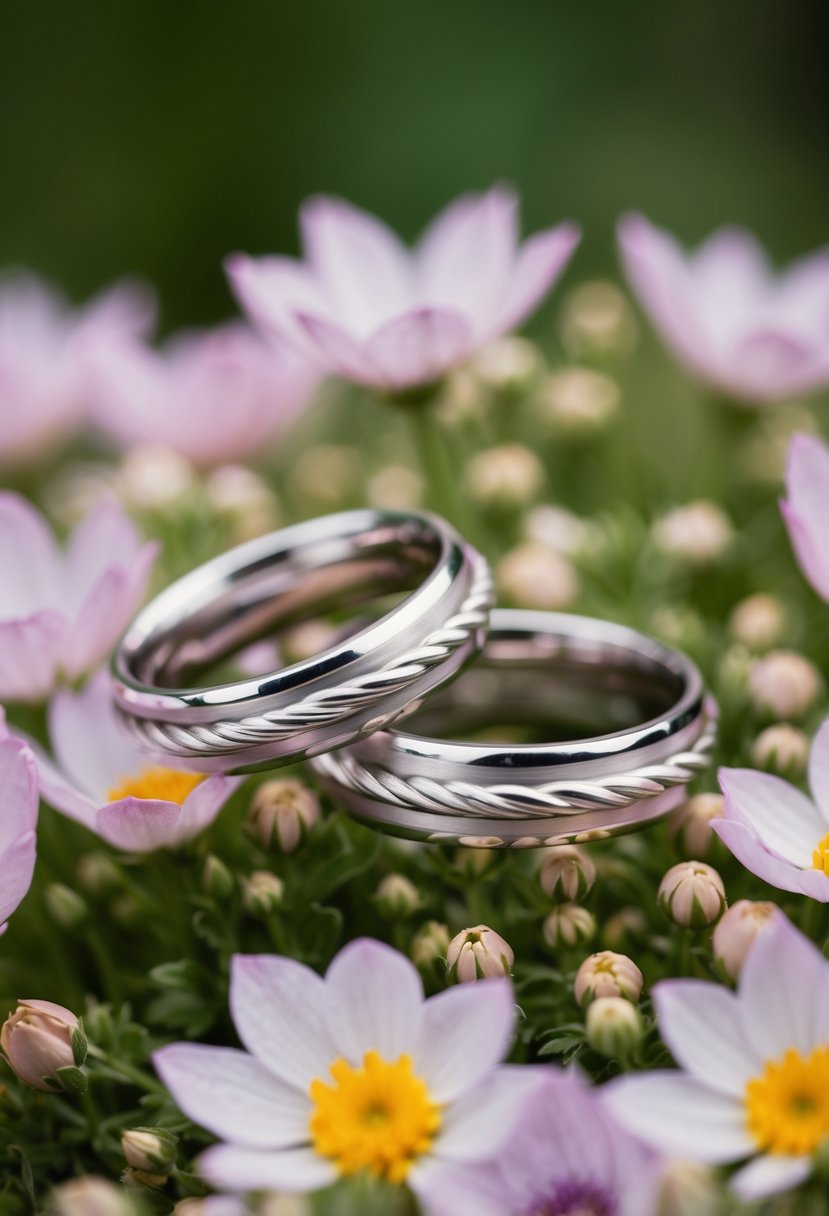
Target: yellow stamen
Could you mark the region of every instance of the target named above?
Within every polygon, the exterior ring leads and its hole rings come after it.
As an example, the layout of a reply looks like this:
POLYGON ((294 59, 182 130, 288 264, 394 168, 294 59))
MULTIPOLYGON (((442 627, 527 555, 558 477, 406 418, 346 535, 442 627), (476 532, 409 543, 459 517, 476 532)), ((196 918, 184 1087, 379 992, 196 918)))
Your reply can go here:
POLYGON ((745 1098, 748 1128, 761 1150, 769 1153, 789 1155, 807 1155, 812 1153, 823 1138, 829 1135, 829 1046, 815 1048, 807 1058, 791 1047, 781 1059, 767 1062, 763 1074, 747 1082, 745 1098))
POLYGON ((402 1055, 394 1062, 385 1061, 375 1050, 364 1054, 362 1067, 353 1067, 340 1057, 329 1067, 334 1085, 319 1078, 312 1081, 309 1092, 315 1107, 310 1120, 311 1142, 318 1153, 331 1159, 343 1176, 363 1171, 394 1183, 403 1183, 416 1157, 428 1151, 441 1122, 440 1107, 431 1100, 425 1083, 414 1074, 410 1055, 402 1055))
POLYGON ((145 768, 137 774, 125 777, 108 791, 107 798, 112 802, 131 797, 146 799, 170 801, 181 804, 197 785, 205 779, 205 775, 191 772, 154 766, 145 768))
POLYGON ((812 862, 814 868, 823 872, 829 874, 829 833, 827 833, 818 844, 817 848, 813 851, 812 862))

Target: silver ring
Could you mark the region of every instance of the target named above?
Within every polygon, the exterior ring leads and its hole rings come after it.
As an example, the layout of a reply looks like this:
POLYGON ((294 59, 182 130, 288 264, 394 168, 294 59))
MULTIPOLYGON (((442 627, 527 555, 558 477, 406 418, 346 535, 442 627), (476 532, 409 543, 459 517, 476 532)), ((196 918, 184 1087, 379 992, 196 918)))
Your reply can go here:
POLYGON ((427 841, 446 840, 487 847, 523 847, 599 838, 640 826, 666 814, 684 798, 684 786, 709 764, 716 731, 716 708, 705 693, 699 670, 686 656, 628 628, 592 618, 541 612, 498 610, 493 612, 486 647, 473 667, 407 717, 406 730, 383 730, 334 754, 315 757, 311 767, 334 800, 358 818, 398 835, 427 841), (449 740, 448 736, 506 726, 540 728, 556 741, 505 743, 449 740))
POLYGON ((336 748, 388 725, 433 689, 456 674, 482 647, 492 598, 491 578, 486 562, 443 519, 427 514, 358 510, 314 520, 253 540, 203 565, 166 589, 139 614, 115 651, 112 668, 114 700, 136 740, 149 751, 166 753, 201 771, 247 772, 291 762, 336 748), (320 654, 268 674, 210 686, 180 687, 246 644, 286 626, 337 608, 342 610, 376 596, 402 591, 412 592, 381 618, 320 654))

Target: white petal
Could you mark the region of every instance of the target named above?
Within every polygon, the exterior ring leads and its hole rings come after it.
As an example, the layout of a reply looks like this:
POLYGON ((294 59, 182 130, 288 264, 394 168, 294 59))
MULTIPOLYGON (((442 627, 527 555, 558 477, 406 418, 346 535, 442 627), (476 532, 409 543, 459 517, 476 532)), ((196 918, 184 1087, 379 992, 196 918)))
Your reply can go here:
POLYGON ((654 986, 653 995, 660 1035, 671 1051, 677 1063, 708 1087, 742 1098, 748 1080, 762 1070, 763 1059, 746 1040, 740 1014, 740 1002, 732 991, 718 984, 690 979, 667 980, 654 986))
POLYGON ((815 946, 783 916, 777 916, 768 930, 757 938, 748 955, 740 975, 738 993, 745 1030, 754 1047, 765 1059, 779 1059, 792 1046, 805 1055, 829 1037, 829 963, 815 946))
POLYGON ((505 1183, 501 1173, 492 1165, 459 1165, 443 1162, 430 1157, 424 1157, 414 1165, 408 1180, 410 1187, 418 1197, 425 1216, 514 1216, 516 1209, 512 1202, 512 1188, 505 1183))
POLYGON ((78 693, 61 688, 54 696, 49 708, 49 733, 53 751, 59 766, 69 778, 78 791, 102 804, 108 801, 108 792, 126 777, 136 774, 153 762, 131 743, 118 721, 112 704, 108 672, 101 668, 78 693))
POLYGON ((811 865, 812 852, 826 829, 826 822, 812 801, 789 783, 773 775, 745 769, 720 768, 718 776, 725 798, 724 814, 726 818, 736 818, 752 827, 765 845, 784 859, 803 868, 811 865))
POLYGON ((434 1100, 441 1103, 448 1102, 483 1079, 504 1057, 511 1041, 515 1020, 515 1006, 512 986, 508 980, 493 979, 484 983, 458 985, 430 998, 425 1004, 420 1034, 414 1056, 415 1072, 425 1081, 434 1100))
POLYGON ((272 1188, 288 1192, 308 1192, 323 1188, 336 1180, 337 1172, 333 1165, 310 1148, 298 1148, 279 1151, 266 1151, 226 1144, 214 1146, 201 1155, 198 1161, 199 1174, 212 1184, 237 1190, 246 1190, 272 1188))
POLYGON ((435 1154, 441 1158, 461 1162, 482 1161, 502 1145, 511 1134, 528 1103, 543 1082, 543 1070, 528 1067, 500 1066, 475 1088, 468 1090, 457 1100, 446 1107, 439 1134, 434 1143, 435 1154))
POLYGON ((46 608, 61 609, 60 583, 61 559, 56 543, 44 519, 28 501, 15 493, 0 491, 0 569, 3 573, 0 583, 0 618, 21 618, 46 608))
POLYGON ((404 955, 382 943, 366 938, 353 941, 344 947, 332 962, 326 975, 328 1006, 326 1015, 329 1032, 338 1049, 351 1063, 360 1063, 367 1051, 375 1050, 386 1060, 396 1060, 400 1055, 413 1053, 418 1042, 424 1002, 421 980, 415 968, 404 955))
POLYGON ((741 1200, 749 1201, 780 1193, 800 1185, 812 1172, 812 1162, 808 1156, 795 1157, 764 1155, 758 1157, 740 1170, 730 1179, 730 1187, 741 1200))
POLYGON ((824 818, 824 825, 829 832, 829 719, 826 719, 816 733, 812 742, 809 760, 809 782, 813 797, 824 818))

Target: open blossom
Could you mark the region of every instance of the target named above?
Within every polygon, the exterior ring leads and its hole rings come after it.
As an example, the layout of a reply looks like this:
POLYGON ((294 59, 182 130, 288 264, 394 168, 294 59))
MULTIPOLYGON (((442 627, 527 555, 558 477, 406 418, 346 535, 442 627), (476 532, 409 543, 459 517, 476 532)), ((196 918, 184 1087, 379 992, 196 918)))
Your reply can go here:
MULTIPOLYGON (((270 1188, 303 1193, 327 1186, 340 1177, 362 1173, 408 1185, 428 1202, 431 1175, 440 1163, 464 1164, 490 1159, 509 1133, 527 1097, 538 1084, 537 1070, 500 1065, 513 1033, 514 1007, 511 984, 504 978, 484 984, 455 986, 425 1001, 417 970, 404 956, 377 941, 359 939, 348 944, 333 960, 324 978, 289 957, 236 955, 231 961, 230 1004, 236 1029, 246 1050, 189 1043, 175 1043, 154 1053, 155 1067, 183 1112, 223 1141, 200 1156, 199 1171, 210 1183, 231 1190, 270 1188)), ((456 1211, 474 1213, 474 1205, 456 1211)))
POLYGON ((291 351, 270 346, 241 324, 232 323, 201 333, 185 333, 170 340, 160 351, 135 340, 112 343, 95 358, 95 411, 100 425, 122 445, 161 444, 177 452, 199 467, 211 467, 257 456, 291 423, 308 400, 318 377, 307 361, 291 351))
POLYGON ((791 440, 788 451, 786 477, 787 499, 781 503, 781 508, 800 568, 816 592, 825 600, 829 600, 829 547, 826 536, 826 521, 829 510, 829 446, 820 438, 804 434, 796 434, 791 440))
POLYGON ((633 1132, 663 1151, 683 1158, 716 1164, 753 1159, 732 1177, 732 1187, 743 1200, 762 1197, 799 1185, 811 1174, 813 1153, 829 1133, 829 961, 780 914, 751 947, 739 978, 737 992, 713 983, 691 979, 668 980, 654 986, 653 995, 660 1033, 683 1071, 659 1071, 628 1075, 610 1083, 603 1092, 612 1112, 633 1132))
POLYGON ((629 281, 661 337, 694 376, 736 400, 750 404, 766 403, 817 390, 829 384, 829 251, 822 250, 775 274, 762 247, 748 231, 730 227, 714 233, 694 253, 687 253, 669 233, 652 225, 644 216, 633 214, 621 218, 618 230, 621 255, 629 281))
POLYGON ((0 817, 0 934, 5 930, 8 919, 26 895, 33 877, 36 855, 36 829, 38 806, 38 791, 37 772, 33 755, 26 745, 8 735, 2 708, 0 708, 0 788, 2 800, 2 813, 0 817))
POLYGON ((158 766, 134 745, 120 726, 111 699, 108 672, 101 670, 78 692, 59 690, 49 706, 49 733, 54 760, 36 750, 42 798, 52 806, 95 832, 114 847, 130 852, 143 853, 164 847, 176 848, 205 830, 243 779, 219 774, 209 775, 158 766))
POLYGON ((461 196, 436 218, 411 252, 383 222, 337 198, 315 197, 306 202, 299 216, 307 260, 273 257, 255 259, 239 254, 230 258, 226 267, 235 293, 249 316, 264 332, 288 341, 317 360, 325 370, 370 387, 395 392, 432 384, 493 339, 512 329, 533 311, 561 273, 580 237, 577 228, 569 222, 539 233, 518 247, 517 199, 509 189, 495 187, 484 194, 461 196))
POLYGON ((152 304, 145 292, 131 285, 121 285, 92 301, 84 310, 72 311, 53 288, 29 273, 19 272, 0 279, 0 468, 14 468, 39 460, 81 421, 89 401, 89 360, 94 351, 120 333, 141 332, 153 312, 152 304))
POLYGON ((731 851, 745 867, 775 887, 808 895, 821 902, 829 902, 829 719, 822 724, 813 741, 809 761, 809 780, 812 798, 781 778, 768 773, 744 769, 720 768, 719 779, 724 795, 724 817, 712 823, 713 828, 731 851))
POLYGON ((105 659, 142 599, 157 545, 142 543, 132 523, 114 503, 105 502, 93 509, 75 529, 62 553, 43 517, 22 497, 10 492, 0 493, 0 699, 35 701, 44 699, 61 676, 75 680, 105 659))
POLYGON ((626 1132, 609 1113, 595 1093, 577 1071, 545 1068, 543 1082, 527 1103, 521 1119, 495 1160, 473 1167, 445 1167, 437 1173, 430 1191, 432 1216, 457 1216, 468 1212, 480 1216, 598 1216, 652 1216, 656 1212, 662 1163, 659 1157, 626 1132))

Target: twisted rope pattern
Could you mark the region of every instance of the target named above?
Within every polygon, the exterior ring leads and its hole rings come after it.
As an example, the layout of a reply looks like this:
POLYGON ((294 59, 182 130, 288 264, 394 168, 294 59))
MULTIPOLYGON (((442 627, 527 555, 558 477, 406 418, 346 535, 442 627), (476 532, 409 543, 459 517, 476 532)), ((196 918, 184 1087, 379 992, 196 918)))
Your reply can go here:
POLYGON ((377 671, 367 673, 347 683, 315 691, 290 705, 261 714, 240 719, 188 725, 123 716, 129 731, 140 744, 181 756, 234 754, 263 743, 290 738, 305 731, 333 724, 409 686, 431 670, 444 663, 480 629, 486 627, 494 593, 490 570, 485 560, 476 553, 469 592, 456 613, 439 629, 431 633, 415 648, 399 656, 377 671))
POLYGON ((717 733, 710 722, 691 748, 666 759, 663 763, 589 781, 555 781, 534 787, 506 784, 481 786, 459 781, 442 783, 426 777, 402 778, 383 768, 368 768, 343 751, 321 755, 310 762, 315 772, 350 790, 399 807, 449 815, 458 813, 482 819, 531 819, 586 810, 623 808, 688 782, 709 765, 717 733))

